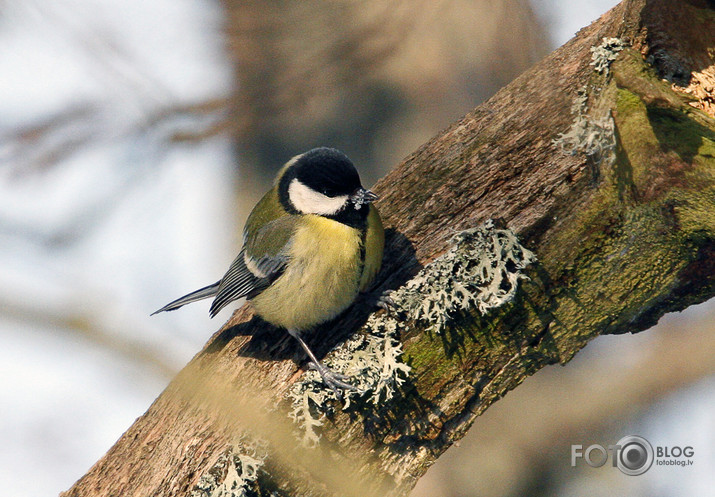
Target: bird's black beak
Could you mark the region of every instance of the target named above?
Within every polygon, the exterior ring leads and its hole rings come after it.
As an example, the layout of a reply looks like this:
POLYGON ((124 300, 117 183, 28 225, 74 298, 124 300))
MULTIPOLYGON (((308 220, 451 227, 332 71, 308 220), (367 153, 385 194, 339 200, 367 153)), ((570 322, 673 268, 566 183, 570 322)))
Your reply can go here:
POLYGON ((377 195, 371 191, 361 187, 356 190, 350 195, 350 201, 354 204, 356 209, 360 209, 363 204, 368 204, 378 199, 377 195))

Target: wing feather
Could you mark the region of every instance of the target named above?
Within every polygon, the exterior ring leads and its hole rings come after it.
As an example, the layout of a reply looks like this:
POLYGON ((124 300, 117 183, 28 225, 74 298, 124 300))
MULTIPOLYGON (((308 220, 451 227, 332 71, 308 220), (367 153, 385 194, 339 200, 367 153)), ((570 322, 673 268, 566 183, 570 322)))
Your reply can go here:
POLYGON ((360 291, 367 291, 373 282, 381 267, 384 247, 384 230, 378 210, 374 205, 370 205, 370 209, 368 217, 368 226, 364 242, 365 255, 363 269, 360 284, 360 291))
POLYGON ((296 216, 284 215, 267 223, 252 233, 248 232, 243 248, 231 265, 229 269, 220 282, 216 296, 211 306, 210 313, 212 317, 229 303, 243 297, 253 298, 266 288, 282 274, 288 261, 288 252, 297 220, 296 216))

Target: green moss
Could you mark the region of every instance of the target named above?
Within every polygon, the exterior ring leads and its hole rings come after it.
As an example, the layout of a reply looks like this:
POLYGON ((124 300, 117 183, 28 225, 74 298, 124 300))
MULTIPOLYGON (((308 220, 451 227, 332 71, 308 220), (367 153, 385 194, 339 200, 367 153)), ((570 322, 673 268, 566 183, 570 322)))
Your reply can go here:
MULTIPOLYGON (((698 111, 687 105, 686 100, 674 96, 669 84, 657 79, 638 54, 629 53, 616 64, 618 88, 616 102, 616 121, 620 144, 616 172, 617 177, 631 181, 630 190, 635 193, 634 198, 643 202, 656 202, 657 207, 653 214, 665 223, 660 232, 679 232, 689 239, 693 237, 701 239, 712 235, 715 209, 715 126, 698 111), (632 172, 629 179, 626 171, 629 167, 632 172)), ((623 198, 624 185, 616 183, 623 198)))
POLYGON ((621 53, 616 61, 612 65, 613 79, 619 89, 627 89, 639 97, 649 102, 658 102, 676 108, 692 98, 682 93, 672 92, 671 83, 660 78, 653 67, 646 62, 638 51, 631 49, 626 49, 621 53))
POLYGON ((685 162, 692 163, 694 157, 698 155, 707 155, 711 157, 715 154, 715 133, 710 129, 695 121, 691 117, 691 111, 660 107, 656 105, 648 105, 647 110, 647 115, 653 130, 661 147, 665 151, 673 151, 685 162))
POLYGON ((628 115, 641 112, 645 110, 645 106, 641 99, 634 93, 624 89, 622 89, 617 92, 616 105, 616 109, 619 115, 628 115))
POLYGON ((715 159, 715 139, 710 136, 706 137, 703 137, 702 144, 698 149, 697 154, 703 158, 708 160, 715 159))
POLYGON ((687 239, 698 245, 710 243, 715 236, 715 195, 715 188, 712 187, 704 191, 698 192, 682 192, 672 195, 671 207, 680 224, 682 229, 688 234, 687 239))
POLYGON ((649 166, 652 156, 651 149, 658 146, 658 139, 652 128, 647 112, 647 108, 641 99, 637 95, 626 89, 619 89, 616 94, 615 108, 617 112, 616 123, 621 147, 619 151, 621 155, 618 159, 622 158, 628 161, 632 170, 631 179, 634 185, 642 184, 649 166))
POLYGON ((432 372, 439 376, 443 371, 443 367, 449 367, 449 360, 443 348, 434 346, 435 342, 433 337, 423 335, 409 344, 408 351, 405 355, 407 361, 415 370, 432 372))
MULTIPOLYGON (((595 334, 623 328, 624 323, 633 323, 634 331, 648 324, 653 309, 669 305, 659 298, 681 284, 680 278, 690 263, 698 257, 698 246, 711 242, 715 236, 715 164, 713 157, 715 134, 684 101, 673 95, 668 85, 658 81, 639 55, 626 51, 614 66, 616 86, 613 105, 618 143, 614 168, 604 170, 603 180, 587 205, 574 212, 554 241, 541 249, 541 261, 550 278, 570 283, 555 295, 557 302, 553 313, 555 324, 550 328, 557 343, 576 333, 586 338, 595 334)), ((572 350, 560 351, 567 359, 572 350)))

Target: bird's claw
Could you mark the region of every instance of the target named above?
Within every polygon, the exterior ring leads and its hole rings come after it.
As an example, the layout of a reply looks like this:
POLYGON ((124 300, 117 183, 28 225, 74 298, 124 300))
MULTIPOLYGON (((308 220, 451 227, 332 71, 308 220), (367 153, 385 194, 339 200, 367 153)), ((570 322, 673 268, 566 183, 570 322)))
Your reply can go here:
POLYGON ((392 290, 386 290, 377 297, 375 303, 376 306, 384 310, 398 319, 404 319, 404 316, 398 305, 392 297, 395 292, 392 290))
POLYGON ((395 309, 396 305, 395 301, 392 299, 391 294, 394 292, 391 290, 387 290, 380 295, 377 299, 376 306, 381 308, 389 312, 395 309))
POLYGON ((333 371, 319 363, 312 362, 308 363, 310 368, 316 370, 320 375, 323 381, 333 392, 339 400, 343 399, 341 390, 351 391, 352 392, 359 392, 358 388, 344 381, 348 379, 348 377, 342 374, 333 371))

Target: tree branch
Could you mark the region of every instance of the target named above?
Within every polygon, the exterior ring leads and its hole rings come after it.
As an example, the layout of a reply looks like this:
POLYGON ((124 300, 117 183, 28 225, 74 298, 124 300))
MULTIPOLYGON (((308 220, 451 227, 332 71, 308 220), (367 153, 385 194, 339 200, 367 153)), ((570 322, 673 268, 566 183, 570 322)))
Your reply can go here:
POLYGON ((249 305, 239 310, 105 456, 66 495, 242 495, 240 490, 267 495, 405 495, 427 468, 450 444, 462 437, 478 414, 547 364, 568 362, 587 342, 600 334, 636 332, 651 326, 662 315, 708 299, 715 294, 715 204, 715 124, 698 94, 686 91, 694 73, 711 75, 715 14, 706 1, 626 0, 453 126, 415 152, 374 187, 381 196, 378 206, 389 229, 386 255, 377 290, 414 288, 417 271, 428 281, 438 266, 429 264, 454 248, 453 235, 498 217, 539 259, 525 270, 530 280, 519 280, 514 299, 483 314, 476 307, 452 313, 436 331, 431 324, 372 312, 369 299, 359 302, 339 320, 317 329, 310 341, 317 354, 336 358, 368 334, 362 324, 389 323, 400 333, 404 361, 412 368, 407 381, 376 406, 358 398, 345 411, 322 392, 315 392, 313 410, 333 408, 319 429, 322 442, 312 450, 299 447, 288 419, 289 393, 309 375, 296 366, 301 351, 281 332, 254 318, 249 305))

